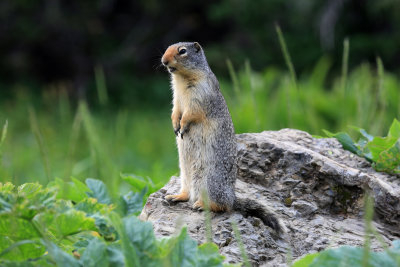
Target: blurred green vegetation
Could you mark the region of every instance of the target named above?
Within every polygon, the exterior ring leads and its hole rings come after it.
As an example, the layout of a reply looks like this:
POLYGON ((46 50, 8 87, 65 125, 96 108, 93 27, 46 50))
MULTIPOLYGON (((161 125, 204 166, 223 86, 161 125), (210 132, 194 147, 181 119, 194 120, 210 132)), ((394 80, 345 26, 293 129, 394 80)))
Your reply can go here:
MULTIPOLYGON (((164 89, 146 83, 147 90, 138 90, 147 79, 153 79, 163 51, 171 44, 180 41, 198 41, 205 48, 209 62, 218 76, 228 78, 225 61, 229 57, 235 66, 239 66, 248 58, 255 70, 262 71, 267 66, 284 67, 285 63, 282 59, 279 42, 275 34, 274 24, 279 24, 285 34, 288 50, 296 54, 292 59, 299 74, 309 73, 313 64, 326 54, 333 59, 340 59, 342 40, 348 37, 352 43, 349 65, 352 70, 364 60, 373 64, 376 56, 380 56, 388 69, 394 73, 399 72, 400 50, 400 0, 352 0, 348 1, 340 0, 323 1, 313 0, 260 0, 256 1, 236 0, 173 1, 147 0, 126 1, 122 0, 99 0, 71 1, 59 0, 30 2, 25 0, 1 0, 0 5, 0 74, 0 98, 11 96, 10 85, 23 84, 36 91, 47 90, 47 84, 69 83, 68 90, 71 95, 85 97, 93 86, 93 77, 95 66, 102 65, 109 81, 110 102, 127 105, 131 103, 140 104, 149 92, 160 97, 159 104, 168 99, 164 89)), ((340 60, 332 60, 333 73, 341 70, 340 60)))
MULTIPOLYGON (((1 147, 0 181, 11 181, 16 184, 38 180, 42 183, 47 183, 55 177, 66 179, 72 176, 81 179, 89 177, 96 177, 106 182, 114 192, 125 186, 121 173, 133 173, 139 176, 150 177, 156 185, 153 190, 165 183, 173 174, 178 174, 178 159, 172 127, 170 123, 170 104, 145 108, 141 106, 120 107, 108 102, 109 98, 105 80, 100 71, 96 73, 97 90, 92 92, 93 104, 89 105, 83 100, 76 104, 70 102, 65 90, 60 86, 53 90, 42 91, 42 95, 32 95, 29 90, 18 90, 13 100, 1 102, 0 125, 8 121, 7 135, 1 147)), ((316 135, 322 134, 322 129, 337 132, 353 125, 366 129, 373 135, 384 135, 394 118, 400 118, 400 79, 391 73, 385 72, 382 63, 378 57, 376 65, 362 64, 348 73, 345 61, 342 75, 330 77, 331 59, 324 57, 319 60, 312 72, 294 79, 292 73, 269 67, 260 73, 252 70, 249 61, 237 69, 228 61, 227 66, 231 74, 232 80, 220 79, 221 87, 231 112, 237 133, 280 129, 286 127, 301 129, 316 135)), ((161 89, 168 92, 168 78, 166 77, 161 89)))

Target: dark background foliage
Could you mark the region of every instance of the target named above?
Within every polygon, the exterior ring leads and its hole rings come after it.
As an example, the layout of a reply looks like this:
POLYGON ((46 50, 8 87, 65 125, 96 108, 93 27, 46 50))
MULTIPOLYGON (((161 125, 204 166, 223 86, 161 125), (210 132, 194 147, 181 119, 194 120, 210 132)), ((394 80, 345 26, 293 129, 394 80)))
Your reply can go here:
POLYGON ((93 71, 96 65, 104 67, 112 100, 119 104, 128 95, 130 99, 145 99, 149 92, 160 99, 168 98, 168 92, 158 92, 157 77, 160 73, 159 62, 160 57, 167 46, 178 41, 189 40, 199 41, 206 50, 210 64, 217 74, 227 76, 226 59, 232 60, 235 65, 243 64, 245 59, 249 59, 254 70, 260 70, 268 66, 275 65, 283 68, 284 64, 274 26, 279 23, 284 34, 297 72, 303 73, 313 66, 322 55, 329 55, 333 60, 333 68, 340 69, 343 40, 348 37, 351 43, 349 66, 354 66, 365 60, 375 62, 376 56, 381 56, 387 70, 397 71, 400 60, 400 2, 395 0, 330 0, 326 1, 308 0, 262 0, 256 1, 234 0, 206 1, 104 0, 68 1, 64 0, 2 0, 0 5, 0 81, 3 94, 7 96, 14 89, 10 85, 30 83, 30 90, 44 90, 47 84, 66 83, 72 95, 85 96, 89 87, 93 86, 93 71), (146 78, 152 78, 148 84, 146 78), (147 86, 147 90, 138 89, 147 86))

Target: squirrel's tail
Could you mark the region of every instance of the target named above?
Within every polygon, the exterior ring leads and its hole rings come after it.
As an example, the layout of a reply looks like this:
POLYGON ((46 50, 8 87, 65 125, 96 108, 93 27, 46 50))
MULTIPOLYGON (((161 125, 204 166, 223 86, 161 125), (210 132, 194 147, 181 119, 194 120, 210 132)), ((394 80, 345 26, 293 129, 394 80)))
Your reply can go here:
POLYGON ((286 233, 286 228, 275 213, 271 209, 271 208, 264 204, 256 201, 252 199, 248 199, 236 198, 233 209, 241 213, 246 216, 250 216, 257 217, 262 220, 264 224, 272 228, 279 235, 286 233))

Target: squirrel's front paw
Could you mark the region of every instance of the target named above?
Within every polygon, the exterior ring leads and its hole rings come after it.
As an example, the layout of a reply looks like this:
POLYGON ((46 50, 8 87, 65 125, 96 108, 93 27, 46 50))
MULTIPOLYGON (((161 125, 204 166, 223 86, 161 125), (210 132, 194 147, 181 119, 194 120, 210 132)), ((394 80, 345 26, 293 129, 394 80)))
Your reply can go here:
POLYGON ((179 132, 181 128, 180 122, 181 118, 181 117, 178 112, 173 112, 171 116, 172 124, 174 131, 175 135, 178 136, 179 132))
POLYGON ((178 135, 180 132, 179 133, 180 129, 180 125, 179 122, 177 127, 174 126, 174 132, 177 137, 178 135))
POLYGON ((180 133, 179 131, 181 138, 182 139, 183 139, 183 135, 188 133, 189 131, 189 123, 188 123, 184 125, 181 125, 180 129, 180 133))

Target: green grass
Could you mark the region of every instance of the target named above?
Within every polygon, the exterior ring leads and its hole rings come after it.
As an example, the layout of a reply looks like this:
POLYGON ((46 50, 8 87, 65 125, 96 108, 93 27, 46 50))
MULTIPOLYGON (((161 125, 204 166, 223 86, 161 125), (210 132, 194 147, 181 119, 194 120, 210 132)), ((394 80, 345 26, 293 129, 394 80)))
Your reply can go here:
POLYGON ((117 191, 121 181, 120 173, 132 173, 146 177, 151 177, 155 183, 167 181, 170 176, 178 172, 178 167, 174 135, 169 122, 169 112, 167 108, 160 110, 155 109, 150 111, 104 108, 92 112, 85 102, 80 102, 75 107, 59 96, 44 96, 37 102, 35 106, 27 107, 21 97, 30 103, 35 103, 33 97, 24 95, 7 104, 1 105, 0 124, 4 125, 6 118, 8 121, 7 134, 1 146, 2 155, 0 173, 0 181, 11 181, 16 184, 20 184, 30 181, 38 181, 45 184, 55 177, 66 179, 72 176, 81 179, 88 177, 94 177, 102 179, 113 191, 117 191))
MULTIPOLYGON (((94 68, 96 88, 88 94, 92 96, 91 106, 83 101, 73 104, 66 94, 67 86, 60 85, 44 90, 42 96, 34 96, 22 87, 12 88, 17 92, 12 100, 0 102, 0 125, 4 125, 0 143, 0 181, 11 181, 16 184, 35 181, 46 184, 56 177, 67 179, 74 177, 82 180, 88 177, 95 177, 104 181, 114 193, 125 189, 126 184, 121 173, 129 173, 145 177, 132 182, 141 184, 152 179, 151 191, 157 190, 162 184, 166 183, 171 175, 178 173, 178 159, 170 118, 170 99, 164 99, 164 105, 159 105, 160 96, 164 95, 169 86, 167 77, 162 85, 159 81, 137 82, 135 88, 136 92, 145 92, 144 86, 151 87, 154 95, 147 99, 156 98, 155 104, 149 106, 139 105, 115 106, 110 101, 106 78, 101 65, 94 68)), ((246 61, 243 67, 238 72, 228 59, 227 66, 232 80, 220 79, 221 89, 227 101, 237 133, 276 130, 289 127, 303 130, 315 135, 322 135, 323 128, 334 133, 353 125, 365 129, 374 136, 382 136, 394 118, 400 118, 400 80, 394 74, 385 72, 383 63, 378 56, 375 66, 364 63, 351 71, 348 70, 350 43, 348 39, 344 40, 341 75, 331 71, 332 59, 325 57, 321 58, 312 71, 297 77, 282 31, 276 26, 277 35, 288 70, 284 71, 269 67, 257 72, 252 70, 250 62, 246 61)), ((135 99, 134 103, 139 103, 141 99, 135 99)), ((127 95, 141 95, 127 92, 127 95)))
POLYGON ((304 130, 316 135, 322 134, 322 129, 337 131, 345 129, 350 125, 356 125, 367 130, 375 135, 382 135, 389 127, 394 118, 400 118, 400 81, 395 75, 383 71, 383 67, 379 58, 377 67, 366 64, 361 65, 349 73, 347 77, 335 76, 330 73, 331 62, 330 58, 322 58, 310 73, 297 79, 297 87, 293 82, 291 75, 287 72, 268 67, 262 72, 247 72, 248 66, 235 73, 234 81, 236 90, 232 90, 230 82, 222 81, 222 89, 227 100, 237 132, 258 132, 264 130, 276 130, 287 127, 304 130))
MULTIPOLYGON (((131 173, 153 179, 155 184, 166 182, 172 174, 178 174, 178 159, 173 132, 170 121, 170 100, 166 99, 164 106, 134 107, 117 107, 109 104, 105 84, 99 92, 100 98, 89 106, 84 102, 72 103, 63 90, 54 91, 45 91, 40 97, 19 91, 13 100, 0 102, 0 125, 3 126, 8 121, 7 134, 1 145, 0 181, 11 181, 16 184, 32 181, 46 183, 55 177, 66 179, 72 176, 82 180, 88 177, 100 178, 115 192, 124 186, 119 173, 131 173)), ((231 112, 237 133, 276 130, 287 127, 301 129, 315 135, 322 135, 322 128, 337 133, 352 124, 363 128, 373 135, 382 136, 389 127, 394 118, 400 118, 400 81, 395 75, 384 71, 383 64, 378 57, 376 66, 363 64, 347 73, 346 66, 341 76, 330 72, 331 62, 330 58, 322 58, 309 74, 298 77, 294 84, 291 72, 279 70, 271 67, 259 72, 252 71, 249 61, 236 71, 230 62, 228 65, 233 81, 220 79, 221 87, 231 112)), ((168 78, 165 76, 165 85, 159 90, 168 90, 168 78)), ((104 75, 97 79, 98 84, 105 83, 104 75)), ((96 72, 103 73, 99 67, 96 72)))

